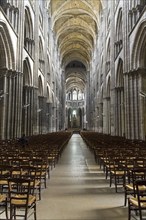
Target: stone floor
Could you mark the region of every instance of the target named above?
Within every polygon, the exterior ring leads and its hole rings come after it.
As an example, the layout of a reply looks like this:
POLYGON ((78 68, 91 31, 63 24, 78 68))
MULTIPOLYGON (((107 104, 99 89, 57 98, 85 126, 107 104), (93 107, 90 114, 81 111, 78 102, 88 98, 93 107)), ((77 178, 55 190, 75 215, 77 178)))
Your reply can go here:
POLYGON ((38 220, 127 220, 128 218, 127 208, 123 207, 124 200, 123 192, 117 193, 114 192, 114 185, 111 189, 109 186, 109 180, 105 180, 105 176, 100 168, 95 163, 93 155, 87 147, 82 139, 79 134, 73 134, 58 163, 55 168, 51 172, 51 177, 48 183, 47 189, 43 190, 42 195, 42 199, 37 205, 37 212, 38 220))
MULTIPOLYGON (((51 177, 47 184, 47 189, 42 189, 42 200, 37 202, 37 220, 128 220, 128 214, 127 209, 123 205, 124 201, 124 197, 123 192, 115 193, 114 186, 111 189, 109 186, 109 180, 105 180, 105 176, 103 172, 95 162, 93 154, 86 145, 82 139, 79 134, 73 134, 68 144, 64 150, 59 162, 53 170, 51 170, 51 177)), ((33 220, 32 216, 29 220, 33 220)), ((0 219, 2 219, 1 215, 0 219)))

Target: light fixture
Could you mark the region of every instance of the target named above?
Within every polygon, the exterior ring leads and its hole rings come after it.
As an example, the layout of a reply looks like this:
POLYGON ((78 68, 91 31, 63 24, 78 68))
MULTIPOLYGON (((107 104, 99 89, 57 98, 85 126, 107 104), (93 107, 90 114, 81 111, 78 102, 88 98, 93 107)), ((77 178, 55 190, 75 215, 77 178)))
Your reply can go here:
POLYGON ((141 96, 145 98, 146 98, 146 93, 145 93, 141 91, 139 93, 140 97, 141 96))
POLYGON ((41 112, 42 110, 43 109, 38 109, 37 112, 41 112))
MULTIPOLYGON (((8 93, 4 93, 0 95, 0 100, 6 95, 8 95, 8 93)), ((3 90, 0 91, 1 93, 3 90)))
POLYGON ((25 108, 26 108, 30 106, 30 104, 26 104, 22 107, 25 108))

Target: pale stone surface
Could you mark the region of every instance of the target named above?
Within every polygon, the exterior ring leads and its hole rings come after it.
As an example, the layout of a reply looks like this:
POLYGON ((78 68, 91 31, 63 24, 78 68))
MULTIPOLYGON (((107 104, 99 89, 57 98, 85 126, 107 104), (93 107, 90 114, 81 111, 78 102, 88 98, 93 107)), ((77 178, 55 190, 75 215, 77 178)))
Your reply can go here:
POLYGON ((68 144, 61 157, 59 162, 56 167, 51 173, 51 177, 47 185, 47 189, 43 190, 42 195, 42 200, 39 202, 37 207, 38 217, 39 220, 94 220, 127 220, 128 213, 127 212, 127 208, 123 208, 124 198, 123 193, 115 193, 113 188, 109 188, 109 181, 105 180, 105 176, 103 173, 95 163, 93 155, 90 151, 86 146, 86 145, 78 134, 74 134, 68 144))

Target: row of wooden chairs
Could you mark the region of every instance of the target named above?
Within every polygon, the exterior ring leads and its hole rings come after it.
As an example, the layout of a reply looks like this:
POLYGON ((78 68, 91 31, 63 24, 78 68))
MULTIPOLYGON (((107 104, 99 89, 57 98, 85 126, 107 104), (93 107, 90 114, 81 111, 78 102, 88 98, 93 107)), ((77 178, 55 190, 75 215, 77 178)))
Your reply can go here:
POLYGON ((145 145, 146 147, 146 142, 142 141, 134 140, 136 141, 130 140, 125 140, 124 138, 112 137, 108 135, 102 135, 95 132, 82 132, 81 134, 88 146, 94 154, 96 163, 97 162, 105 174, 105 178, 108 179, 109 177, 110 187, 114 184, 115 188, 115 192, 118 192, 118 186, 120 185, 124 191, 124 206, 126 206, 128 201, 128 220, 132 219, 132 216, 137 217, 141 220, 143 219, 143 215, 146 210, 146 152, 145 145))
POLYGON ((36 202, 41 199, 41 192, 43 188, 46 188, 47 177, 50 178, 50 169, 53 169, 58 161, 64 148, 72 133, 62 132, 54 134, 41 135, 30 137, 29 141, 29 145, 23 148, 19 144, 17 140, 6 140, 0 142, 0 206, 2 209, 1 215, 5 212, 6 219, 13 220, 20 219, 21 216, 26 220, 28 219, 29 215, 33 215, 34 220, 38 219, 37 218, 36 211, 36 202))
POLYGON ((36 214, 36 202, 37 200, 33 190, 33 186, 36 183, 32 182, 32 179, 26 178, 10 178, 7 180, 8 184, 8 191, 7 195, 5 194, 0 194, 0 204, 3 209, 2 208, 1 214, 5 212, 6 218, 6 219, 15 220, 19 218, 16 217, 22 218, 22 216, 24 220, 27 220, 29 216, 33 214, 34 216, 34 220, 36 220, 37 219, 36 214), (10 214, 8 214, 8 206, 10 210, 10 214), (19 213, 18 211, 19 208, 19 213))

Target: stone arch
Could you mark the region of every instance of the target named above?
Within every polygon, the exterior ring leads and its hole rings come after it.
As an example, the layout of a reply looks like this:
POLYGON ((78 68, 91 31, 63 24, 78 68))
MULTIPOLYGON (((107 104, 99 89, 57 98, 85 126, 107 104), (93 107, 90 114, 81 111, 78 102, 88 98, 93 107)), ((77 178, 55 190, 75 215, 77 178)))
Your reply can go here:
POLYGON ((49 104, 50 99, 49 98, 50 91, 49 93, 49 87, 47 85, 47 101, 49 104))
POLYGON ((50 87, 51 86, 47 85, 47 103, 51 103, 52 101, 50 89, 50 87))
POLYGON ((39 96, 43 96, 43 85, 41 76, 39 76, 38 79, 38 94, 39 96))
POLYGON ((146 66, 146 21, 145 21, 140 24, 136 34, 135 37, 132 48, 131 59, 131 69, 136 69, 140 67, 141 67, 141 68, 146 66))
POLYGON ((110 75, 107 80, 106 89, 106 97, 110 98, 110 75))
POLYGON ((32 135, 32 119, 31 121, 32 113, 32 99, 33 95, 32 84, 32 72, 30 64, 29 59, 27 56, 23 62, 23 84, 22 101, 22 133, 25 133, 27 136, 32 135))
POLYGON ((43 116, 44 112, 44 93, 43 84, 42 77, 43 76, 39 75, 38 80, 38 108, 37 113, 38 111, 38 126, 39 134, 42 134, 43 132, 43 126, 44 120, 43 116))
POLYGON ((25 11, 25 15, 24 30, 24 40, 26 38, 33 39, 33 25, 30 11, 28 7, 29 6, 26 6, 25 11))
POLYGON ((41 72, 44 72, 44 51, 42 39, 39 35, 39 70, 40 68, 41 72))
POLYGON ((120 57, 118 64, 116 76, 116 87, 123 87, 124 85, 123 70, 123 61, 120 57))
POLYGON ((125 108, 124 91, 124 84, 123 67, 123 61, 120 57, 118 64, 116 74, 116 81, 115 98, 115 102, 116 106, 115 111, 115 123, 116 131, 116 135, 121 136, 125 136, 125 108))
POLYGON ((23 78, 24 82, 23 85, 31 86, 32 84, 32 73, 30 63, 28 58, 27 57, 24 61, 23 66, 23 71, 24 77, 23 78))
POLYGON ((100 77, 100 85, 102 85, 103 81, 103 71, 104 73, 103 69, 104 65, 103 67, 103 55, 101 58, 101 66, 100 70, 101 68, 100 77))
POLYGON ((13 133, 11 131, 13 130, 9 130, 13 127, 14 119, 14 117, 11 117, 11 113, 9 117, 12 120, 7 120, 9 108, 10 110, 12 107, 10 100, 10 98, 13 94, 12 93, 17 90, 14 89, 17 87, 14 87, 13 91, 7 86, 10 80, 12 80, 7 77, 4 77, 5 75, 7 76, 7 70, 9 71, 8 73, 11 77, 14 73, 14 77, 16 77, 15 67, 16 67, 15 57, 14 50, 11 37, 7 25, 2 21, 0 21, 0 86, 1 96, 3 93, 3 97, 1 102, 0 103, 0 139, 6 138, 13 137, 13 133), (9 97, 9 102, 8 100, 9 97), (9 129, 8 127, 9 125, 9 129))
POLYGON ((139 81, 139 86, 136 90, 136 88, 133 89, 133 93, 135 92, 138 97, 139 98, 135 99, 135 104, 136 102, 138 103, 137 105, 141 104, 141 108, 138 109, 137 112, 141 117, 141 119, 139 116, 139 119, 141 127, 140 126, 141 133, 144 138, 146 138, 146 114, 145 101, 146 97, 144 94, 144 97, 140 97, 139 92, 143 91, 145 95, 146 93, 146 70, 145 72, 146 66, 146 21, 142 21, 139 26, 136 33, 135 38, 133 42, 132 48, 131 59, 131 69, 139 69, 140 77, 141 77, 139 81), (138 110, 141 109, 140 111, 138 110))
POLYGON ((106 133, 109 134, 111 133, 111 85, 110 78, 111 80, 110 75, 107 80, 106 89, 106 101, 105 105, 106 103, 105 114, 106 118, 105 119, 106 127, 105 125, 106 129, 106 133))
POLYGON ((32 57, 34 54, 34 42, 33 37, 34 39, 33 32, 33 24, 31 15, 30 10, 28 6, 26 6, 25 9, 25 15, 24 30, 24 44, 25 48, 29 53, 32 57))
POLYGON ((120 8, 118 14, 116 26, 116 35, 117 41, 118 41, 123 39, 123 35, 122 32, 123 34, 122 29, 122 8, 120 8))
POLYGON ((51 80, 52 76, 51 77, 51 72, 50 59, 48 53, 47 56, 47 80, 50 84, 51 80))
POLYGON ((1 69, 4 68, 15 70, 15 58, 13 46, 12 41, 10 36, 9 31, 6 25, 6 24, 1 21, 0 22, 0 49, 1 53, 0 62, 0 67, 1 69))
POLYGON ((110 38, 109 38, 107 46, 106 59, 106 74, 109 72, 110 68, 110 51, 111 53, 110 48, 111 48, 110 45, 110 38))
POLYGON ((117 57, 123 47, 123 38, 122 23, 122 8, 119 9, 117 20, 116 23, 116 32, 115 47, 115 58, 117 57))

